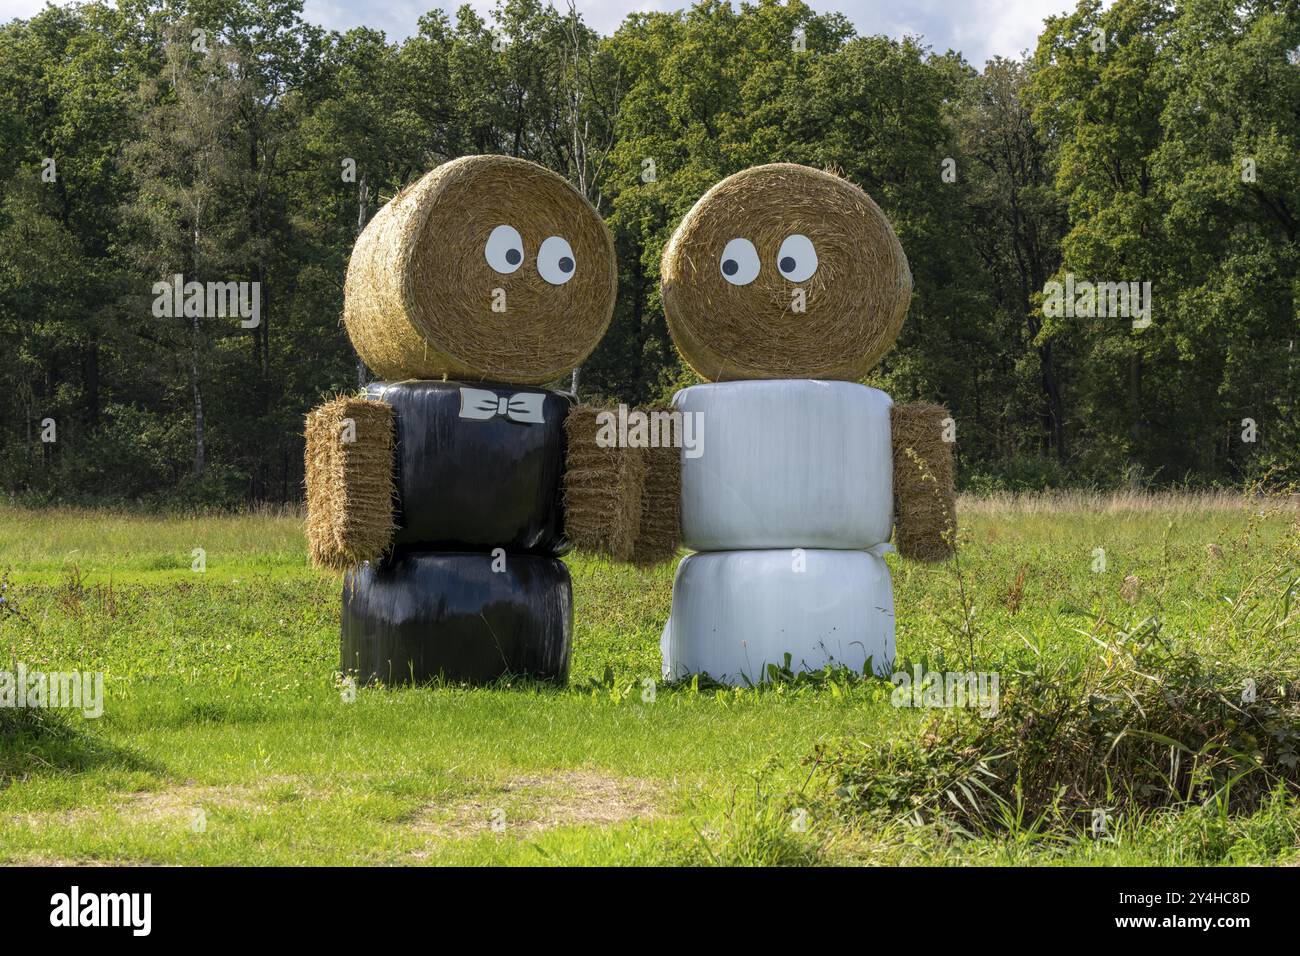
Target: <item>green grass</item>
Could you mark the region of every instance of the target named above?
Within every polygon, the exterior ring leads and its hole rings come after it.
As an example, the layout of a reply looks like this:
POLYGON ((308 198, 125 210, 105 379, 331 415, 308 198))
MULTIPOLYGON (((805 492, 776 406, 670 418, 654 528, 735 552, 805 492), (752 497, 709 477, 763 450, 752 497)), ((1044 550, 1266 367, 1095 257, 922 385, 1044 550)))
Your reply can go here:
MULTIPOLYGON (((583 556, 572 557, 576 626, 571 683, 562 689, 529 685, 360 691, 350 703, 336 681, 339 581, 306 567, 300 520, 292 515, 162 518, 80 511, 0 510, 0 565, 22 617, 0 617, 0 667, 105 672, 105 712, 97 721, 60 713, 37 729, 0 733, 0 861, 246 864, 423 863, 895 863, 1174 864, 1295 862, 1300 803, 1281 791, 1249 817, 1199 807, 1120 821, 1103 840, 1035 833, 1031 827, 964 840, 936 826, 837 814, 809 754, 845 739, 913 739, 933 715, 892 706, 885 682, 836 679, 743 690, 656 686, 648 702, 645 681, 658 677, 658 637, 669 607, 672 566, 643 572, 583 556), (206 571, 192 571, 194 548, 205 551, 206 571)), ((999 669, 1030 645, 1089 654, 1098 619, 1124 626, 1154 615, 1168 635, 1200 654, 1249 666, 1300 646, 1297 612, 1265 627, 1259 608, 1277 566, 1295 567, 1294 509, 1270 504, 1136 500, 1104 512, 1091 503, 1039 508, 968 503, 960 566, 893 564, 900 658, 941 668, 999 669), (1094 572, 1098 547, 1105 550, 1106 571, 1094 572)))

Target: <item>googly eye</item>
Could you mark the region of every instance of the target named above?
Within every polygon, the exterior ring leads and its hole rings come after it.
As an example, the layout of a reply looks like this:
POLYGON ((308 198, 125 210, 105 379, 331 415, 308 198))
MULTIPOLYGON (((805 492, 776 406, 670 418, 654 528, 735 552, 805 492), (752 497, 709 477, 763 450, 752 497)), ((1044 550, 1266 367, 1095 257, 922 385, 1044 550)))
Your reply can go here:
POLYGON ((539 248, 537 260, 538 272, 545 281, 553 285, 561 285, 573 278, 576 270, 576 263, 572 249, 566 240, 558 236, 552 236, 545 239, 539 248))
POLYGON ((804 282, 816 272, 818 265, 818 258, 812 242, 805 235, 795 234, 787 237, 781 244, 777 257, 777 267, 780 274, 791 282, 804 282))
POLYGON ((517 270, 523 262, 524 256, 523 242, 520 234, 514 227, 507 225, 499 225, 493 229, 488 238, 484 252, 486 260, 491 268, 500 274, 510 274, 517 270))
POLYGON ((760 270, 760 262, 756 248, 750 240, 742 238, 734 238, 727 242, 723 250, 720 262, 720 269, 723 276, 729 283, 739 286, 749 285, 756 278, 760 270))

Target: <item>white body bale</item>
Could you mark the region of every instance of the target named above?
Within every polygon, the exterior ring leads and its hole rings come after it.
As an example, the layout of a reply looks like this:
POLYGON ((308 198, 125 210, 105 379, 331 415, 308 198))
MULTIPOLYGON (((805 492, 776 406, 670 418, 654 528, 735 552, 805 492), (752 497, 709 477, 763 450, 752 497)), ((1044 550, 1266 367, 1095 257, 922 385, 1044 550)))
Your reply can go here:
POLYGON ((702 455, 682 458, 681 528, 685 545, 695 551, 789 548, 866 549, 889 540, 893 519, 892 458, 890 431, 891 397, 879 390, 851 382, 802 380, 756 380, 691 386, 676 393, 673 405, 684 413, 700 413, 703 422, 702 455))
POLYGON ((870 552, 821 549, 726 551, 689 555, 679 564, 674 581, 672 606, 661 644, 664 678, 674 680, 699 672, 731 685, 764 680, 768 664, 782 665, 788 652, 793 671, 816 670, 831 662, 863 672, 869 658, 874 672, 888 673, 894 658, 894 613, 891 580, 880 547, 870 552))

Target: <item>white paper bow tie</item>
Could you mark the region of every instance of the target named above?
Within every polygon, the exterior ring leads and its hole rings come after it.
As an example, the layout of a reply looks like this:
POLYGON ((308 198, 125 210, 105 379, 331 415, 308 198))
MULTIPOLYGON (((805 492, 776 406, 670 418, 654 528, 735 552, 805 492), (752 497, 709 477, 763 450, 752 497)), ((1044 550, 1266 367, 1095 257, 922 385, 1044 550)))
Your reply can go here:
POLYGON ((519 393, 503 398, 492 391, 460 387, 461 402, 460 419, 487 420, 497 416, 507 417, 510 421, 526 423, 544 423, 543 405, 546 395, 540 392, 519 393))

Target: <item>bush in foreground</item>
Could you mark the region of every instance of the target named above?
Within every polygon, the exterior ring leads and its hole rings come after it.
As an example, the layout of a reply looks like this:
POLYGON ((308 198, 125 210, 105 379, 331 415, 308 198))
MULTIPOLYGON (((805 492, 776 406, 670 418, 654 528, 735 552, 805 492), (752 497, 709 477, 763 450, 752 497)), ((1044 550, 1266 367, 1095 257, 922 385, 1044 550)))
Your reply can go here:
POLYGON ((969 711, 944 711, 919 736, 889 741, 853 741, 817 752, 814 763, 830 777, 836 801, 849 813, 881 813, 917 822, 942 824, 967 834, 1034 829, 1077 832, 1159 809, 1215 804, 1228 813, 1254 812, 1278 789, 1300 796, 1300 684, 1283 668, 1254 673, 1214 662, 1164 639, 1157 621, 1152 620, 1097 644, 1097 652, 1084 661, 1050 661, 1040 652, 1007 683, 996 715, 983 718, 969 711))

